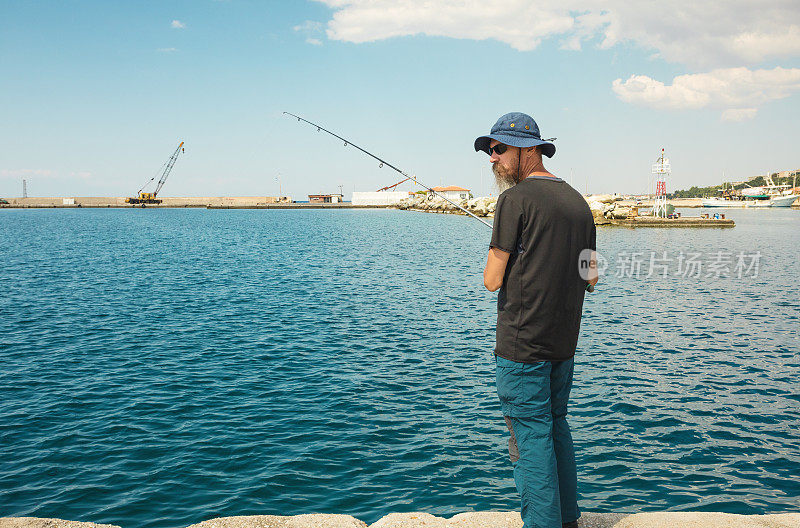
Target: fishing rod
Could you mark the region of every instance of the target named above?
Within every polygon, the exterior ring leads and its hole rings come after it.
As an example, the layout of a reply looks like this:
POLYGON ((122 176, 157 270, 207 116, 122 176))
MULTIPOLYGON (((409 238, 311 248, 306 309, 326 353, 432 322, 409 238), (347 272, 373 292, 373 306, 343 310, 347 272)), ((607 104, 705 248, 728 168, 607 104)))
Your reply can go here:
POLYGON ((285 114, 316 127, 318 132, 323 131, 343 141, 345 146, 352 146, 376 160, 380 163, 379 167, 381 168, 385 165, 401 174, 407 178, 443 199, 463 212, 479 221, 491 229, 492 225, 488 223, 471 212, 464 208, 420 182, 415 176, 409 174, 390 163, 377 156, 348 140, 324 128, 319 125, 294 114, 287 112, 282 112, 285 114))
MULTIPOLYGON (((285 111, 282 113, 291 116, 312 126, 316 127, 318 132, 323 131, 343 141, 345 147, 352 146, 376 160, 380 163, 379 167, 381 168, 385 165, 396 171, 431 192, 440 197, 463 212, 479 221, 491 229, 493 226, 488 223, 471 212, 438 193, 431 188, 418 181, 416 177, 409 174, 388 162, 346 139, 326 129, 319 125, 294 114, 285 111)), ((594 286, 587 282, 586 287, 586 291, 590 292, 594 292, 594 286)))

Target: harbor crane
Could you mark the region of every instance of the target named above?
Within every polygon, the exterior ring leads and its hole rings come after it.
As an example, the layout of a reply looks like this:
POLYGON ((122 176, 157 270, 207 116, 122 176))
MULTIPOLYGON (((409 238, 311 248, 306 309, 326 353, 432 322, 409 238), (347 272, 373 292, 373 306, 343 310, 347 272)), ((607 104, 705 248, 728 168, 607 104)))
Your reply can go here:
POLYGON ((398 186, 406 181, 411 180, 411 177, 406 177, 406 178, 392 185, 387 186, 379 189, 378 190, 377 192, 387 191, 391 190, 395 190, 397 186, 398 186))
POLYGON ((185 151, 183 147, 184 143, 183 140, 167 161, 158 181, 156 188, 152 193, 148 192, 142 192, 145 187, 151 182, 155 180, 155 176, 146 182, 138 192, 136 197, 129 197, 125 199, 125 203, 146 205, 144 204, 158 204, 162 203, 162 199, 157 199, 157 195, 163 186, 175 163, 180 153, 185 151))

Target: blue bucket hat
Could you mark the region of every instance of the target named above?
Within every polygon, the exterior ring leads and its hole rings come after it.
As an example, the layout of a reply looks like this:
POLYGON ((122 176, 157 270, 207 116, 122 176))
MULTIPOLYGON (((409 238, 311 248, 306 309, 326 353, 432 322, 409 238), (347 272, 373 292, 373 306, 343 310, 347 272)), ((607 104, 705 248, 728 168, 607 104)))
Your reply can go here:
POLYGON ((489 135, 478 137, 474 143, 475 151, 483 151, 489 154, 489 146, 492 139, 509 146, 525 148, 536 146, 541 146, 542 153, 548 157, 552 157, 556 149, 552 143, 541 139, 539 128, 534 119, 529 115, 518 112, 513 112, 504 115, 498 119, 492 128, 489 135))

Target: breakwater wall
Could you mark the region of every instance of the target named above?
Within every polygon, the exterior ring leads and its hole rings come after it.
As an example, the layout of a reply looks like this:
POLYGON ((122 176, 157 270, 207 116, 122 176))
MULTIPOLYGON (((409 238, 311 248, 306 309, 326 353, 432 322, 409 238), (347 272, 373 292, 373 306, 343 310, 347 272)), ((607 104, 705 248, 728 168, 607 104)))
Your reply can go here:
MULTIPOLYGON (((521 528, 523 523, 518 512, 468 512, 445 518, 419 512, 415 513, 392 513, 369 525, 353 516, 332 514, 311 514, 291 516, 261 515, 226 517, 211 519, 192 525, 186 528, 521 528)), ((610 513, 584 513, 578 522, 579 528, 800 528, 800 513, 789 513, 762 515, 740 515, 711 512, 653 512, 632 514, 610 513)), ((28 517, 0 517, 0 528, 121 528, 115 525, 63 520, 28 517)))
POLYGON ((208 205, 207 209, 381 209, 394 208, 390 205, 355 205, 348 202, 343 203, 286 203, 264 204, 252 206, 222 205, 208 205))
MULTIPOLYGON (((276 197, 247 196, 245 197, 164 197, 159 199, 164 201, 160 204, 146 204, 146 208, 197 208, 220 209, 328 209, 389 208, 394 206, 388 205, 355 205, 349 202, 341 203, 311 203, 279 202, 276 197)), ((125 197, 77 197, 73 198, 53 197, 30 197, 28 198, 7 198, 8 204, 0 204, 0 208, 132 208, 140 208, 143 206, 125 203, 125 197)))
MULTIPOLYGON (((77 208, 81 207, 92 208, 120 208, 141 207, 141 205, 125 204, 125 197, 28 197, 26 198, 6 198, 7 204, 0 204, 0 207, 13 208, 77 208)), ((238 197, 159 197, 161 204, 149 204, 145 207, 208 207, 209 205, 250 206, 273 204, 277 202, 277 197, 265 196, 242 196, 238 197)))
POLYGON ((717 227, 722 228, 735 226, 735 222, 731 219, 690 217, 684 217, 669 219, 657 217, 644 216, 625 219, 616 219, 608 220, 607 224, 610 225, 635 228, 636 227, 717 227))
MULTIPOLYGON (((636 207, 622 205, 621 201, 612 195, 593 195, 585 197, 594 218, 595 225, 614 225, 628 227, 731 227, 735 226, 734 220, 694 217, 685 217, 670 219, 647 216, 638 216, 638 211, 636 207)), ((418 195, 404 200, 395 205, 398 209, 425 212, 453 214, 465 214, 447 201, 437 196, 418 195)), ((483 197, 460 201, 460 206, 478 217, 494 217, 497 197, 483 197)))

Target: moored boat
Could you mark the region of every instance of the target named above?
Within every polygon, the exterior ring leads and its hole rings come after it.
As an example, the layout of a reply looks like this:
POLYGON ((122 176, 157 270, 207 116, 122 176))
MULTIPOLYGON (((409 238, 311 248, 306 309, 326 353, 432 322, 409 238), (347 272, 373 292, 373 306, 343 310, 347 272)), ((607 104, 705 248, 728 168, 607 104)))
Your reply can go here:
POLYGON ((706 198, 701 200, 702 207, 714 207, 737 208, 742 208, 746 206, 746 201, 742 200, 732 200, 717 198, 706 198))
POLYGON ((774 207, 784 207, 782 208, 790 207, 797 199, 800 195, 792 194, 793 195, 778 196, 774 196, 770 198, 771 206, 774 207))

